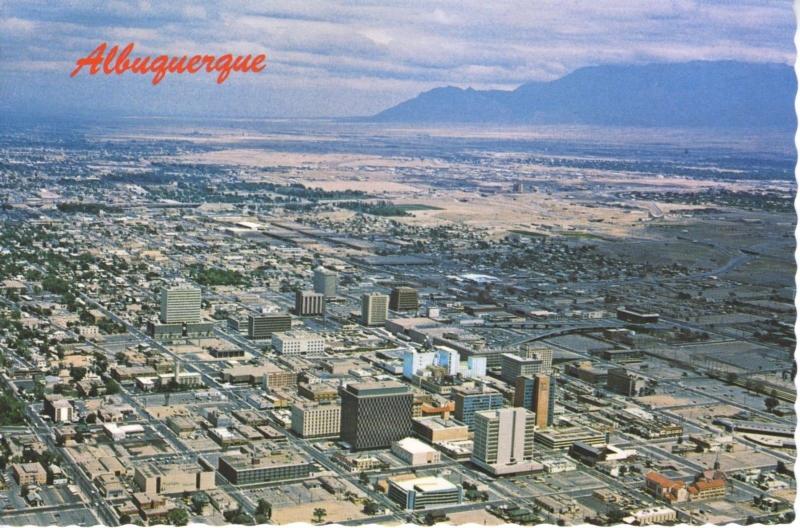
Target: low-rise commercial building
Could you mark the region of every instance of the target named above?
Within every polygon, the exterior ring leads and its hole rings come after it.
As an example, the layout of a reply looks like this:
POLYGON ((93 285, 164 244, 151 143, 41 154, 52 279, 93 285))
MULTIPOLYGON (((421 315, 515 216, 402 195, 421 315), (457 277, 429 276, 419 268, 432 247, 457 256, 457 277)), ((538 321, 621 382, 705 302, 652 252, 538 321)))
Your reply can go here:
POLYGON ((148 495, 169 494, 174 494, 212 489, 216 487, 215 480, 215 473, 213 469, 205 468, 197 464, 171 464, 165 465, 153 463, 149 463, 141 465, 137 465, 134 474, 134 481, 140 490, 148 495))
POLYGON ((662 525, 677 522, 677 511, 665 506, 659 506, 635 511, 622 520, 628 524, 642 526, 655 524, 662 525))
POLYGON ((621 306, 617 308, 617 318, 620 320, 636 324, 658 323, 660 315, 659 313, 642 307, 629 305, 625 306, 621 306))
POLYGON ((580 380, 593 385, 605 385, 608 379, 608 375, 607 371, 593 366, 593 364, 589 361, 581 361, 581 362, 566 365, 564 371, 568 375, 580 379, 580 380))
POLYGON ((468 426, 462 423, 452 419, 447 419, 437 416, 431 417, 421 417, 412 419, 412 429, 415 435, 430 443, 435 443, 449 441, 460 441, 467 440, 469 436, 468 426))
POLYGON ((325 383, 309 383, 311 384, 299 383, 297 389, 298 395, 309 400, 321 402, 336 400, 338 397, 338 389, 333 385, 325 383))
POLYGON ((393 443, 391 449, 393 453, 406 463, 413 466, 421 466, 433 464, 438 464, 441 460, 441 456, 440 452, 430 446, 419 440, 411 437, 407 437, 393 443))
POLYGON ((218 470, 229 482, 235 485, 242 485, 264 483, 309 477, 314 466, 309 459, 288 447, 282 447, 278 449, 249 453, 225 454, 219 457, 218 470))
POLYGON ((280 332, 273 334, 271 342, 274 349, 277 353, 284 355, 315 354, 320 354, 324 352, 325 346, 325 342, 323 338, 317 334, 305 331, 292 331, 290 332, 280 332))
POLYGON ((607 373, 607 379, 606 386, 611 391, 626 396, 642 396, 646 387, 646 380, 642 377, 628 371, 624 368, 610 368, 607 373))
POLYGON ((47 483, 47 473, 44 467, 39 462, 34 462, 30 463, 22 463, 12 464, 11 468, 12 474, 19 486, 34 485, 43 485, 47 483))
POLYGON ((440 477, 430 476, 426 477, 403 479, 390 479, 388 483, 388 497, 402 507, 408 510, 415 510, 433 506, 455 504, 460 504, 463 500, 463 490, 461 486, 452 483, 440 477))
POLYGON ((580 426, 568 426, 570 427, 552 428, 547 430, 535 432, 535 441, 548 449, 567 449, 575 443, 580 442, 594 446, 600 446, 606 443, 604 434, 588 427, 580 426))
POLYGON ((223 370, 222 375, 224 382, 231 383, 250 383, 248 384, 262 383, 266 389, 271 389, 295 386, 297 382, 297 373, 287 370, 282 369, 273 363, 266 361, 259 365, 240 365, 223 370))

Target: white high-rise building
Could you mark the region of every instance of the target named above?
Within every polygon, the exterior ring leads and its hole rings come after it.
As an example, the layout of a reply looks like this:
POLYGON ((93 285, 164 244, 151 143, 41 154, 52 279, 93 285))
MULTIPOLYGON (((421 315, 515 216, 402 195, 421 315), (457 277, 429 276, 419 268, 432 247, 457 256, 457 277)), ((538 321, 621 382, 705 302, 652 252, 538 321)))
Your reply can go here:
POLYGON ((464 378, 478 378, 485 377, 487 372, 487 357, 472 356, 467 358, 466 364, 462 364, 459 371, 464 378))
POLYGON ((454 349, 444 346, 436 346, 436 357, 435 364, 440 367, 445 368, 447 371, 448 375, 455 376, 459 373, 460 361, 460 354, 454 349))
POLYGON ((187 284, 162 289, 160 297, 160 312, 161 322, 166 324, 181 323, 196 323, 201 321, 201 289, 187 284))
POLYGON ((535 414, 527 409, 516 407, 475 412, 474 421, 474 446, 472 456, 472 462, 483 469, 497 475, 531 471, 536 464, 532 462, 534 449, 535 414))
POLYGON ((435 352, 420 352, 413 349, 409 349, 404 352, 403 361, 403 377, 411 381, 414 375, 433 365, 435 360, 435 352))

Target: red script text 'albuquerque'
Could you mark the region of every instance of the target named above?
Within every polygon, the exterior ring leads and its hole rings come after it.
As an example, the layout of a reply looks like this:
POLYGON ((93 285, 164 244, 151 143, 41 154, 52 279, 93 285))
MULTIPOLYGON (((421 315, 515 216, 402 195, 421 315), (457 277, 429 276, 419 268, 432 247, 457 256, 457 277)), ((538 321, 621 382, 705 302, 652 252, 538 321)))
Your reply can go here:
POLYGON ((134 43, 128 43, 120 52, 119 45, 114 45, 109 49, 106 42, 99 45, 88 55, 77 60, 76 65, 70 76, 74 77, 86 66, 90 75, 101 73, 106 75, 121 74, 128 72, 145 75, 152 74, 152 85, 158 85, 167 74, 195 74, 202 71, 209 73, 217 73, 216 83, 222 84, 232 72, 249 73, 259 73, 265 68, 266 54, 240 55, 224 54, 217 56, 213 55, 171 56, 166 55, 130 57, 134 47, 134 43))

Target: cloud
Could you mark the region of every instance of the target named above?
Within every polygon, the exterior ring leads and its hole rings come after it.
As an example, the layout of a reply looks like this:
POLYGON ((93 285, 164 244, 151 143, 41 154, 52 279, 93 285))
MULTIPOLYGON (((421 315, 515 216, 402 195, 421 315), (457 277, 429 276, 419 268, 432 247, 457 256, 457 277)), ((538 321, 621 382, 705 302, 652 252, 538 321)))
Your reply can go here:
MULTIPOLYGON (((69 66, 103 40, 122 43, 134 41, 140 53, 268 53, 268 72, 244 82, 274 91, 286 90, 281 100, 303 97, 302 83, 314 84, 316 109, 303 104, 310 114, 333 115, 338 112, 319 94, 327 88, 333 96, 328 100, 340 102, 353 95, 346 108, 381 108, 438 85, 509 88, 531 80, 550 80, 583 66, 592 64, 727 59, 792 63, 796 54, 792 40, 796 22, 790 3, 780 0, 701 1, 697 0, 600 0, 593 2, 542 0, 444 0, 426 3, 409 0, 391 0, 356 3, 332 0, 272 0, 268 2, 229 0, 202 2, 175 0, 169 2, 76 0, 33 1, 5 3, 0 24, 0 71, 7 78, 4 85, 31 81, 31 71, 57 71, 60 63, 69 66)), ((77 82, 66 75, 37 83, 43 98, 59 92, 60 85, 77 82)), ((160 92, 150 93, 141 97, 160 97, 160 92)))
POLYGON ((11 18, 0 19, 0 31, 8 34, 23 35, 30 34, 36 28, 36 24, 34 21, 22 19, 14 17, 9 17, 11 18))

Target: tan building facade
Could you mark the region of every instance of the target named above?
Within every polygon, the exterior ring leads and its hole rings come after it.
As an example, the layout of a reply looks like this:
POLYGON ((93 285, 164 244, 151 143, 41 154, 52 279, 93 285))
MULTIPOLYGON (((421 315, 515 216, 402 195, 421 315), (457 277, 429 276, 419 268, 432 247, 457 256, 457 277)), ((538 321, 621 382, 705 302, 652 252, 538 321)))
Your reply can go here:
POLYGON ((304 438, 338 437, 340 433, 341 423, 341 406, 331 403, 326 404, 310 403, 299 403, 291 406, 291 427, 294 432, 304 438))
POLYGON ((146 464, 135 469, 134 481, 141 490, 148 495, 171 494, 203 490, 215 489, 215 473, 213 469, 207 469, 195 464, 183 464, 166 465, 146 464))

